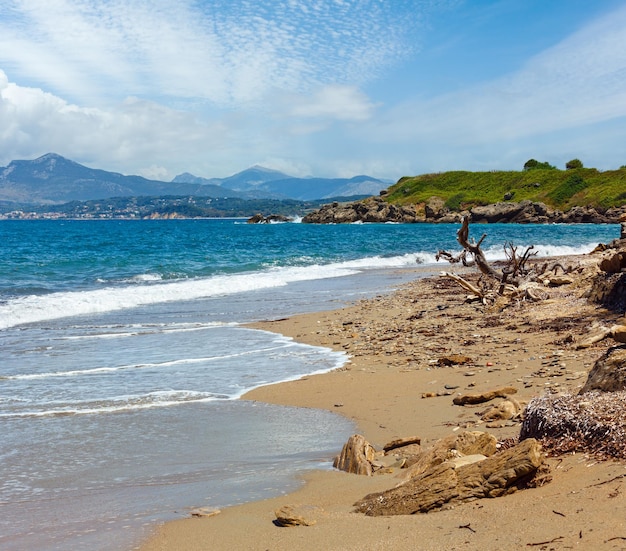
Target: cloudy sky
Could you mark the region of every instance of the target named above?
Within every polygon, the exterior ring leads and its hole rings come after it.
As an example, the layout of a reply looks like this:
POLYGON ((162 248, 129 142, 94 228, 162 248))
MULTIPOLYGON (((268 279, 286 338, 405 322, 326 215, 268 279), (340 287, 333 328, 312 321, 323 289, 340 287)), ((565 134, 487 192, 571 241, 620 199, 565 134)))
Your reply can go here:
POLYGON ((530 157, 563 167, 566 161, 579 157, 585 165, 609 170, 626 164, 626 0, 147 0, 0 0, 0 167, 15 159, 31 159, 51 151, 92 167, 167 180, 184 171, 206 177, 224 177, 258 164, 300 176, 352 176, 360 173, 395 180, 401 176, 456 169, 475 170, 520 169, 530 157))

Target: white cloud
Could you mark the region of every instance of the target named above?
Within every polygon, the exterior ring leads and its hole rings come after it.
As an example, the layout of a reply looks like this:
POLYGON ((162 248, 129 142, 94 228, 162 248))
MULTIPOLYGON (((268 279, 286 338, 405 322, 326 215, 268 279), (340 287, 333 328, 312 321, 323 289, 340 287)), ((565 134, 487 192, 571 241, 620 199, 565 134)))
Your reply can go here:
MULTIPOLYGON (((9 82, 5 74, 0 70, 0 148, 3 162, 18 158, 27 158, 52 151, 83 162, 94 160, 101 164, 107 160, 105 168, 123 171, 152 159, 165 159, 178 158, 183 162, 220 146, 223 140, 228 140, 228 128, 218 121, 211 124, 198 122, 193 115, 164 107, 152 102, 131 98, 111 109, 83 108, 65 101, 40 89, 21 87, 9 82)), ((154 171, 151 161, 145 170, 147 174, 154 171)))
POLYGON ((402 45, 408 13, 415 12, 411 7, 387 9, 375 0, 358 0, 278 3, 280 2, 233 0, 216 6, 213 2, 146 0, 0 0, 0 10, 16 16, 0 18, 0 65, 11 71, 13 78, 29 81, 83 104, 110 98, 121 99, 129 94, 147 98, 170 97, 200 98, 221 105, 234 105, 259 100, 275 89, 299 93, 327 84, 358 84, 370 79, 389 63, 408 53, 408 48, 402 45))
POLYGON ((329 118, 344 121, 363 121, 371 118, 374 105, 363 93, 353 86, 329 85, 320 89, 312 96, 302 98, 293 107, 290 112, 290 116, 307 118, 324 119, 329 118))

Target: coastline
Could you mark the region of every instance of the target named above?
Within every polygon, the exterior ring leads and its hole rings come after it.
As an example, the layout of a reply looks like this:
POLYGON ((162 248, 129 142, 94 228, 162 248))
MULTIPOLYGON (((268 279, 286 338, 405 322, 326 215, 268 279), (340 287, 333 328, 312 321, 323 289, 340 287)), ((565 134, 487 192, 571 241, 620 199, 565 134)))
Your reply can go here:
MULTIPOLYGON (((463 302, 464 292, 454 283, 434 276, 415 280, 390 294, 367 299, 338 310, 293 316, 287 319, 255 323, 252 327, 286 335, 306 344, 323 346, 347 352, 352 358, 343 368, 327 373, 257 388, 241 399, 329 410, 353 420, 359 431, 378 450, 391 439, 419 435, 424 450, 440 438, 460 429, 485 430, 504 440, 518 435, 520 425, 514 421, 488 427, 476 414, 484 408, 453 406, 452 399, 457 392, 484 391, 508 385, 518 388, 517 398, 521 403, 550 389, 574 392, 584 384, 588 370, 610 343, 600 343, 580 351, 572 346, 596 319, 608 324, 619 317, 588 303, 577 285, 550 289, 550 298, 540 303, 522 303, 499 311, 463 302), (461 353, 472 359, 467 365, 442 366, 440 358, 461 353)), ((152 537, 138 547, 141 551, 223 549, 381 549, 393 546, 399 549, 515 549, 555 541, 561 548, 596 549, 621 549, 626 535, 626 506, 621 498, 612 498, 620 482, 606 483, 626 473, 625 465, 615 462, 600 462, 581 453, 549 460, 553 470, 553 481, 547 485, 496 499, 485 499, 424 515, 370 518, 351 512, 353 503, 367 494, 397 485, 397 472, 364 477, 336 471, 314 471, 304 476, 306 484, 291 494, 225 509, 218 516, 177 520, 159 527, 152 537), (287 503, 311 506, 317 522, 314 526, 285 529, 274 526, 274 511, 287 503)))

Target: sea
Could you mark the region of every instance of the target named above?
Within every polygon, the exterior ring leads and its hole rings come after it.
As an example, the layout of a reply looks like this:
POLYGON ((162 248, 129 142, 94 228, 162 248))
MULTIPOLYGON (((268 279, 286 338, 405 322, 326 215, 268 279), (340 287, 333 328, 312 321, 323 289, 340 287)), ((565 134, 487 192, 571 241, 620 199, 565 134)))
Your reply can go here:
MULTIPOLYGON (((299 474, 310 469, 332 469, 332 460, 355 427, 344 417, 325 411, 277 406, 239 399, 246 391, 261 386, 336 369, 350 360, 346 353, 301 344, 283 335, 247 328, 250 322, 338 308, 389 291, 426 273, 454 268, 435 261, 437 250, 459 251, 455 224, 376 224, 312 225, 299 223, 251 224, 239 219, 180 220, 0 220, 0 550, 120 551, 133 549, 161 522, 188 516, 193 508, 219 508, 287 493, 301 485, 299 474)), ((494 225, 470 227, 477 241, 486 232, 482 247, 491 259, 504 258, 504 243, 523 249, 531 244, 539 256, 585 253, 620 236, 618 225, 494 225)))

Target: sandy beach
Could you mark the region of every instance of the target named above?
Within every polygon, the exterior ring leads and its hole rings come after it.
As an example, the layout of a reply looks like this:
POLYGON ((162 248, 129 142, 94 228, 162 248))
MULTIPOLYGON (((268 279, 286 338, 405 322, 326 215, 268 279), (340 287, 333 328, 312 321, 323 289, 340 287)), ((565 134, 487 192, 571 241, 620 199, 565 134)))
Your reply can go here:
MULTIPOLYGON (((516 388, 515 398, 522 406, 532 398, 550 392, 577 392, 584 384, 595 361, 613 343, 609 338, 583 350, 576 347, 596 321, 610 326, 620 317, 584 299, 585 276, 567 285, 547 289, 548 299, 538 302, 515 301, 487 306, 464 301, 466 293, 456 282, 436 276, 426 277, 416 268, 416 279, 393 293, 358 302, 343 309, 259 323, 255 327, 293 337, 300 342, 347 351, 351 360, 340 370, 256 389, 243 399, 333 411, 354 421, 360 434, 377 449, 399 437, 420 436, 423 451, 443 437, 465 430, 490 432, 501 441, 519 436, 520 419, 490 422, 480 418, 492 404, 457 406, 452 401, 459 394, 478 393, 507 386, 516 388)), ((626 463, 600 460, 583 452, 548 458, 551 482, 494 499, 481 499, 425 514, 373 517, 354 512, 353 504, 367 494, 391 488, 400 482, 401 468, 382 469, 370 477, 334 471, 318 471, 307 474, 302 488, 292 494, 229 508, 210 518, 190 518, 167 523, 138 548, 142 551, 191 550, 278 550, 479 549, 483 550, 524 549, 626 549, 626 463), (284 528, 274 526, 275 511, 285 505, 303 506, 315 525, 284 528)), ((585 274, 593 273, 596 262, 591 256, 581 259, 585 274)), ((472 269, 453 270, 472 279, 472 269)))

